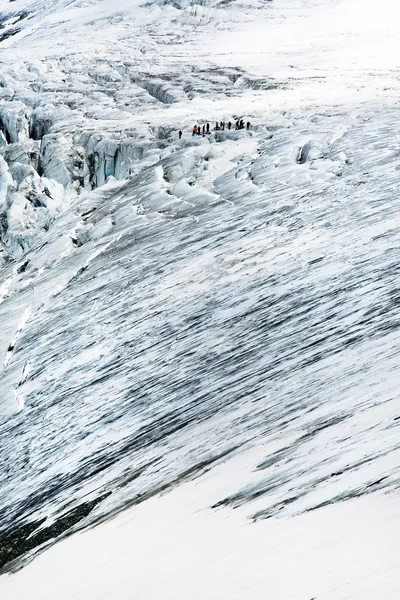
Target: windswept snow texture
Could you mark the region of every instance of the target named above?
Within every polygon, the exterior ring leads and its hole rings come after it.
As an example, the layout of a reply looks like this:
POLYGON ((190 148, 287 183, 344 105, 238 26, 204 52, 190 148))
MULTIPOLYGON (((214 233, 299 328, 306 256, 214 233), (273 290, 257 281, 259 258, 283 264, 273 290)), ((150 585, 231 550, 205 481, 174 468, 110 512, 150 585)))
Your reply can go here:
POLYGON ((214 508, 246 506, 253 521, 284 515, 295 515, 381 489, 398 489, 400 478, 400 359, 400 242, 399 179, 400 157, 397 9, 385 0, 379 4, 354 0, 241 0, 205 2, 60 1, 26 2, 0 2, 0 374, 0 570, 15 570, 61 536, 101 520, 254 447, 266 449, 229 493, 209 501, 214 508), (250 131, 217 131, 206 137, 191 137, 192 124, 242 118, 252 122, 250 131))

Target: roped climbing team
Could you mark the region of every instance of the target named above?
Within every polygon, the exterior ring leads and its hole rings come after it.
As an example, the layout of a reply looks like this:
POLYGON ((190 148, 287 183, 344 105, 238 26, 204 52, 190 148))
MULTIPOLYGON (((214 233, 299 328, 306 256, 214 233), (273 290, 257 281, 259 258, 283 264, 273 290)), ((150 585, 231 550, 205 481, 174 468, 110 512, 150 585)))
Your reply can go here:
MULTIPOLYGON (((210 125, 207 121, 207 123, 202 125, 202 126, 195 124, 192 131, 192 136, 199 135, 204 136, 210 134, 210 125)), ((230 131, 233 127, 233 123, 230 121, 226 122, 222 120, 220 123, 216 122, 214 129, 215 131, 228 129, 230 131)), ((237 119, 234 125, 235 130, 245 129, 250 130, 251 124, 249 121, 245 124, 243 119, 237 119)), ((179 134, 179 140, 182 136, 182 132, 180 129, 179 134)))

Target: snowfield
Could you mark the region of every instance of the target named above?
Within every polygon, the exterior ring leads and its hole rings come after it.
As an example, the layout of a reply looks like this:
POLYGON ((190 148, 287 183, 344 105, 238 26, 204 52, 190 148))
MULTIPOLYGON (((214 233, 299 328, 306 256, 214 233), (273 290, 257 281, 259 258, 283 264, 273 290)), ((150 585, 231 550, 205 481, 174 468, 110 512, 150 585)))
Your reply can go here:
POLYGON ((151 2, 98 0, 0 1, 0 599, 86 599, 266 597, 295 600, 399 598, 400 365, 399 172, 400 167, 398 6, 387 0, 244 0, 151 2), (212 131, 211 136, 191 136, 193 124, 241 119, 252 122, 250 130, 212 131))

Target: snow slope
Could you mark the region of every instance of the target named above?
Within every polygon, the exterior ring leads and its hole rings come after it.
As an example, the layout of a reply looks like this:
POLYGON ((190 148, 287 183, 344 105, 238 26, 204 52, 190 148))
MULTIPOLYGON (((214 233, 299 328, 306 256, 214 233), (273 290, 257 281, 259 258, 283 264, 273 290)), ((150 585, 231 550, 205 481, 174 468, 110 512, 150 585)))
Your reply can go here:
MULTIPOLYGON (((168 599, 189 596, 195 600, 206 598, 213 600, 228 596, 234 600, 260 595, 297 600, 320 598, 331 600, 348 600, 385 597, 389 600, 398 598, 400 587, 399 580, 398 500, 390 496, 354 500, 293 518, 264 521, 256 525, 245 525, 244 516, 235 511, 222 515, 217 511, 207 510, 207 501, 223 488, 220 479, 224 472, 220 469, 196 482, 188 483, 161 497, 152 499, 138 507, 129 510, 102 526, 72 537, 56 546, 17 574, 2 579, 2 597, 23 600, 28 596, 34 600, 56 598, 60 600, 98 598, 147 598, 162 597, 168 599)), ((225 469, 226 475, 234 479, 238 474, 225 469)))
POLYGON ((102 550, 109 542, 114 550, 105 597, 112 597, 121 574, 121 599, 180 593, 178 572, 168 564, 151 585, 147 553, 142 554, 139 580, 129 574, 129 562, 139 560, 141 545, 125 550, 136 529, 115 533, 113 524, 137 519, 143 540, 154 535, 153 520, 184 536, 175 503, 193 528, 215 528, 220 544, 210 560, 205 549, 212 543, 206 535, 185 571, 185 589, 214 598, 213 579, 195 592, 199 571, 217 573, 231 551, 235 575, 244 562, 249 578, 220 572, 219 595, 272 593, 290 598, 373 598, 384 580, 386 597, 399 597, 395 581, 386 574, 395 570, 397 542, 388 519, 395 519, 399 478, 399 311, 398 254, 400 221, 397 198, 399 164, 397 7, 388 2, 255 0, 190 3, 82 1, 0 2, 0 252, 0 412, 0 570, 15 571, 44 549, 46 553, 17 574, 0 578, 1 598, 23 598, 27 585, 61 600, 73 585, 65 571, 44 582, 53 560, 70 565, 76 597, 97 598, 100 592, 93 582, 84 587, 85 567, 76 563, 82 547, 91 554, 90 578, 103 574, 102 550), (250 569, 268 532, 275 541, 282 534, 272 587, 250 569), (317 585, 292 588, 281 581, 292 559, 315 578, 302 544, 321 562, 317 585), (366 535, 368 560, 355 560, 356 582, 342 561, 329 573, 334 546, 358 548, 353 537, 366 535), (251 131, 216 132, 202 139, 190 136, 194 122, 251 119, 251 131), (359 506, 377 534, 365 534, 360 519, 350 527, 359 506), (96 523, 97 527, 52 547, 53 542, 96 523), (342 520, 341 541, 330 528, 336 514, 342 520), (159 501, 158 494, 184 483, 159 501), (243 471, 228 467, 244 460, 243 471), (290 541, 292 529, 300 547, 290 541))

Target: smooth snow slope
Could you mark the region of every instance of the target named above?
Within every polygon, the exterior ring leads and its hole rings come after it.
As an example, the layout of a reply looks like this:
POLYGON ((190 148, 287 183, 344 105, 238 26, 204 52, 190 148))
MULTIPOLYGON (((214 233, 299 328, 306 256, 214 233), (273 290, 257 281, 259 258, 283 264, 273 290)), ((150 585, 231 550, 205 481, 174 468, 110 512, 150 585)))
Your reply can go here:
POLYGON ((107 598, 166 598, 189 597, 197 600, 227 597, 237 600, 261 596, 299 600, 318 598, 333 600, 397 599, 400 591, 398 576, 400 561, 398 533, 399 524, 398 499, 390 496, 383 497, 379 495, 338 504, 293 518, 262 521, 255 525, 246 524, 242 511, 219 512, 207 510, 207 503, 225 487, 224 475, 232 480, 242 475, 237 460, 227 468, 218 469, 161 497, 153 498, 95 529, 73 536, 42 555, 16 575, 1 579, 2 597, 23 600, 28 597, 33 600, 107 598))
MULTIPOLYGON (((248 545, 231 546, 246 570, 245 547, 280 526, 259 521, 284 515, 283 531, 328 523, 343 500, 343 524, 358 506, 385 532, 385 505, 393 515, 399 480, 399 217, 397 195, 399 176, 399 106, 397 8, 388 2, 256 0, 203 3, 28 2, 0 2, 1 147, 0 166, 0 334, 1 376, 0 569, 13 571, 58 539, 128 508, 133 519, 149 510, 140 535, 153 535, 150 523, 161 505, 152 497, 183 482, 193 491, 194 506, 185 506, 186 517, 208 506, 202 527, 215 525, 222 542, 212 568, 230 551, 223 520, 235 531, 252 527, 248 545), (208 138, 191 137, 193 123, 243 117, 252 121, 251 131, 217 132, 208 138), (210 482, 198 505, 191 477, 201 482, 211 468, 210 482), (243 472, 223 467, 244 460, 243 472), (229 480, 226 487, 213 472, 229 480)), ((23 597, 25 586, 35 587, 55 555, 76 569, 70 549, 99 537, 99 544, 114 543, 116 564, 129 564, 130 556, 104 524, 50 550, 22 572, 0 579, 1 598, 23 597)), ((300 587, 291 598, 313 593, 319 597, 345 598, 346 573, 338 565, 336 577, 326 576, 332 551, 330 542, 322 544, 322 573, 316 591, 300 587)), ((138 592, 121 590, 121 599, 179 592, 165 571, 152 589, 147 573, 138 592)), ((241 593, 267 593, 266 580, 249 577, 237 586, 241 593)), ((396 546, 396 539, 379 534, 369 561, 396 546)), ((377 585, 397 563, 383 559, 372 585, 377 585)), ((64 573, 57 576, 50 598, 64 598, 64 573)), ((97 598, 101 592, 89 582, 77 597, 97 598)), ((351 597, 376 598, 375 593, 355 584, 351 597)), ((190 561, 186 568, 187 585, 196 586, 197 570, 190 561)), ((106 597, 111 597, 119 570, 112 566, 106 597)), ((218 588, 221 595, 231 594, 234 582, 218 588)), ((172 530, 176 513, 167 509, 166 520, 172 530)), ((100 568, 98 550, 93 548, 93 569, 100 568)), ((201 571, 212 570, 202 550, 201 571)), ((272 591, 289 595, 277 582, 272 591)), ((360 523, 350 535, 363 535, 360 523)), ((359 578, 371 576, 363 566, 359 578)), ((393 599, 399 590, 389 585, 393 599)))

